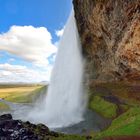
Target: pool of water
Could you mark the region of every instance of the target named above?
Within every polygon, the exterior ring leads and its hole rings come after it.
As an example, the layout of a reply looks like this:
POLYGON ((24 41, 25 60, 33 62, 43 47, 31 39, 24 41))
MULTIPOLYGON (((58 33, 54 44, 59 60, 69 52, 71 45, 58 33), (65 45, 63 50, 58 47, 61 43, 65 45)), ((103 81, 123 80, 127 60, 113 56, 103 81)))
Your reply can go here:
MULTIPOLYGON (((98 132, 104 129, 110 125, 111 124, 111 120, 110 119, 106 119, 95 112, 94 112, 90 110, 86 110, 86 112, 85 112, 83 121, 82 121, 77 124, 72 125, 68 127, 60 128, 56 128, 58 129, 53 128, 52 130, 59 132, 65 133, 68 134, 87 134, 91 132, 91 131, 98 132)), ((11 113, 14 119, 21 119, 21 113, 22 114, 24 114, 26 119, 26 113, 27 114, 33 107, 33 105, 32 104, 28 104, 14 103, 8 102, 4 100, 0 100, 0 101, 5 103, 9 105, 11 109, 10 111, 6 112, 0 112, 0 115, 7 113, 11 113)), ((23 120, 22 118, 23 122, 24 121, 27 119, 23 120)))
POLYGON ((111 120, 110 119, 106 119, 102 117, 98 114, 97 113, 90 110, 88 110, 85 112, 84 119, 84 120, 79 123, 68 127, 56 129, 54 129, 55 131, 71 134, 87 134, 91 132, 91 131, 98 132, 104 129, 110 125, 111 124, 111 120))

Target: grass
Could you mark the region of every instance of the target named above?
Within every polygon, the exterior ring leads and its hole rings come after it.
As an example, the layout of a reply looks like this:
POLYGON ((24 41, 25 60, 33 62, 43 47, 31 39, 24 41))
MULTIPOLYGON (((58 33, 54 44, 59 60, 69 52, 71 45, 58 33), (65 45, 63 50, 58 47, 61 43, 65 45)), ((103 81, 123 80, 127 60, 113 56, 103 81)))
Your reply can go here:
MULTIPOLYGON (((22 86, 18 86, 14 85, 15 86, 8 86, 10 87, 6 86, 0 87, 0 98, 2 98, 7 101, 18 103, 30 103, 34 101, 40 96, 41 92, 41 91, 45 89, 45 86, 39 85, 34 85, 28 86, 30 85, 26 86, 27 85, 22 86)), ((5 103, 0 103, 0 110, 8 109, 8 105, 4 104, 5 103)))
POLYGON ((104 130, 98 133, 94 133, 93 138, 93 140, 103 139, 107 137, 111 137, 115 138, 121 136, 140 136, 140 84, 136 82, 135 83, 127 82, 120 82, 116 83, 105 83, 97 84, 93 87, 90 90, 90 98, 89 107, 102 115, 102 116, 107 117, 109 116, 105 114, 108 114, 112 116, 116 116, 117 117, 113 118, 112 122, 110 126, 104 130), (105 100, 101 97, 110 97, 108 96, 114 97, 118 99, 117 103, 112 101, 115 101, 113 100, 105 100), (118 110, 121 109, 122 112, 118 114, 118 110), (122 101, 122 103, 118 102, 121 101, 122 101), (117 112, 117 114, 114 113, 117 112), (111 106, 110 104, 111 102, 111 106))
POLYGON ((26 86, 28 87, 24 86, 26 87, 20 87, 0 88, 0 98, 3 98, 5 100, 18 103, 28 103, 33 101, 33 100, 39 93, 43 88, 43 86, 30 86, 32 87, 26 86))
POLYGON ((20 92, 18 91, 11 95, 5 98, 5 100, 18 103, 30 103, 34 101, 37 96, 39 96, 40 91, 44 88, 42 87, 36 87, 35 89, 35 86, 33 90, 28 89, 30 90, 28 90, 23 92, 20 92))
POLYGON ((106 101, 102 98, 99 96, 93 96, 90 98, 89 107, 90 109, 95 111, 101 115, 106 118, 115 118, 117 114, 116 112, 117 110, 117 105, 106 101))
POLYGON ((126 112, 115 119, 113 120, 111 125, 108 129, 101 132, 95 136, 96 139, 100 139, 105 137, 114 136, 112 137, 123 136, 135 136, 140 135, 140 107, 133 107, 135 108, 131 108, 126 112))
POLYGON ((10 109, 10 108, 7 104, 0 102, 0 110, 3 111, 9 111, 10 109))
POLYGON ((75 135, 65 135, 61 134, 61 135, 58 136, 60 137, 54 137, 50 139, 52 140, 87 140, 85 136, 75 135))
MULTIPOLYGON (((112 122, 110 126, 104 130, 100 132, 92 134, 93 140, 103 139, 107 137, 129 136, 135 136, 140 135, 140 90, 139 92, 140 87, 139 84, 121 83, 105 83, 97 85, 95 85, 91 91, 90 89, 90 95, 89 93, 90 98, 89 102, 88 107, 94 111, 98 112, 101 115, 106 118, 111 118, 112 122), (107 96, 112 96, 116 98, 120 101, 123 101, 123 103, 118 102, 114 104, 113 100, 107 100, 103 97, 109 97, 107 96), (121 113, 118 113, 119 108, 121 111, 121 113)), ((22 87, 0 87, 0 98, 4 98, 6 100, 14 102, 23 103, 28 103, 33 101, 37 98, 38 98, 40 91, 44 89, 44 87, 42 86, 24 86, 22 87)), ((74 135, 70 135, 60 134, 60 136, 56 138, 54 137, 50 138, 53 140, 87 140, 86 136, 74 135)), ((2 108, 9 109, 5 105, 0 103, 0 109, 2 108)))
POLYGON ((25 87, 27 86, 24 87, 20 86, 22 87, 18 87, 14 86, 16 87, 8 87, 10 88, 6 87, 7 88, 3 87, 5 88, 0 88, 0 98, 6 98, 14 94, 18 94, 21 93, 19 94, 26 93, 30 92, 39 87, 41 86, 37 86, 25 87))

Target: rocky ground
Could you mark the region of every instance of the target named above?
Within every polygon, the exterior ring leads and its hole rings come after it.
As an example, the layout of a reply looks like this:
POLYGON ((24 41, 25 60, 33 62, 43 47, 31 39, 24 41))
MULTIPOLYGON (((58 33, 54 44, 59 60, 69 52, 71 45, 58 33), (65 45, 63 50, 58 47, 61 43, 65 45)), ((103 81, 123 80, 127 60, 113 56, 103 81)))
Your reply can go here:
POLYGON ((11 115, 11 114, 0 115, 0 140, 87 140, 92 137, 88 136, 72 135, 66 135, 61 133, 53 132, 55 131, 50 131, 48 127, 42 124, 40 124, 36 125, 29 122, 23 122, 19 120, 14 120, 11 115))
POLYGON ((42 140, 40 139, 45 140, 49 140, 49 138, 53 137, 57 137, 59 136, 58 133, 51 131, 46 126, 42 124, 35 125, 30 123, 31 122, 23 122, 19 120, 13 120, 11 115, 10 114, 7 114, 0 116, 0 139, 3 140, 42 140))

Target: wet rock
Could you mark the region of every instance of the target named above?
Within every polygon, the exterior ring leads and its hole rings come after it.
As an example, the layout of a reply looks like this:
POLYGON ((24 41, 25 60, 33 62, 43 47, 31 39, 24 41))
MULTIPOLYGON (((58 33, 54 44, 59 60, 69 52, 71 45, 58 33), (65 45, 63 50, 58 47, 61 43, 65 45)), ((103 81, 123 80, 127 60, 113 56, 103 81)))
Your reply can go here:
POLYGON ((86 140, 89 140, 93 138, 90 136, 86 136, 86 140))
POLYGON ((49 128, 46 126, 42 124, 38 124, 37 127, 40 131, 44 131, 49 132, 49 128))
POLYGON ((29 122, 23 122, 19 120, 13 120, 11 115, 10 114, 7 114, 0 116, 0 140, 49 140, 50 137, 58 137, 58 134, 55 132, 51 132, 48 127, 42 124, 37 124, 39 125, 32 124, 29 122))
POLYGON ((12 119, 12 115, 10 114, 5 114, 0 116, 0 121, 5 120, 11 120, 12 119))

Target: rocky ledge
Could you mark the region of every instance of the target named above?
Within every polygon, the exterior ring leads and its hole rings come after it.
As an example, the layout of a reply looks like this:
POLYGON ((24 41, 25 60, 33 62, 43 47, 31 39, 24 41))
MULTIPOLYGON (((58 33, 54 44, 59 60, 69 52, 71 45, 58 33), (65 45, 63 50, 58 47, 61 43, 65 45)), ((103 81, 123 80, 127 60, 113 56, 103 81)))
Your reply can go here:
POLYGON ((50 131, 48 127, 42 124, 37 124, 39 125, 32 124, 29 122, 23 122, 19 120, 13 120, 12 116, 10 114, 6 114, 1 116, 0 117, 0 140, 49 140, 51 138, 59 137, 59 134, 55 132, 51 131, 50 131))

